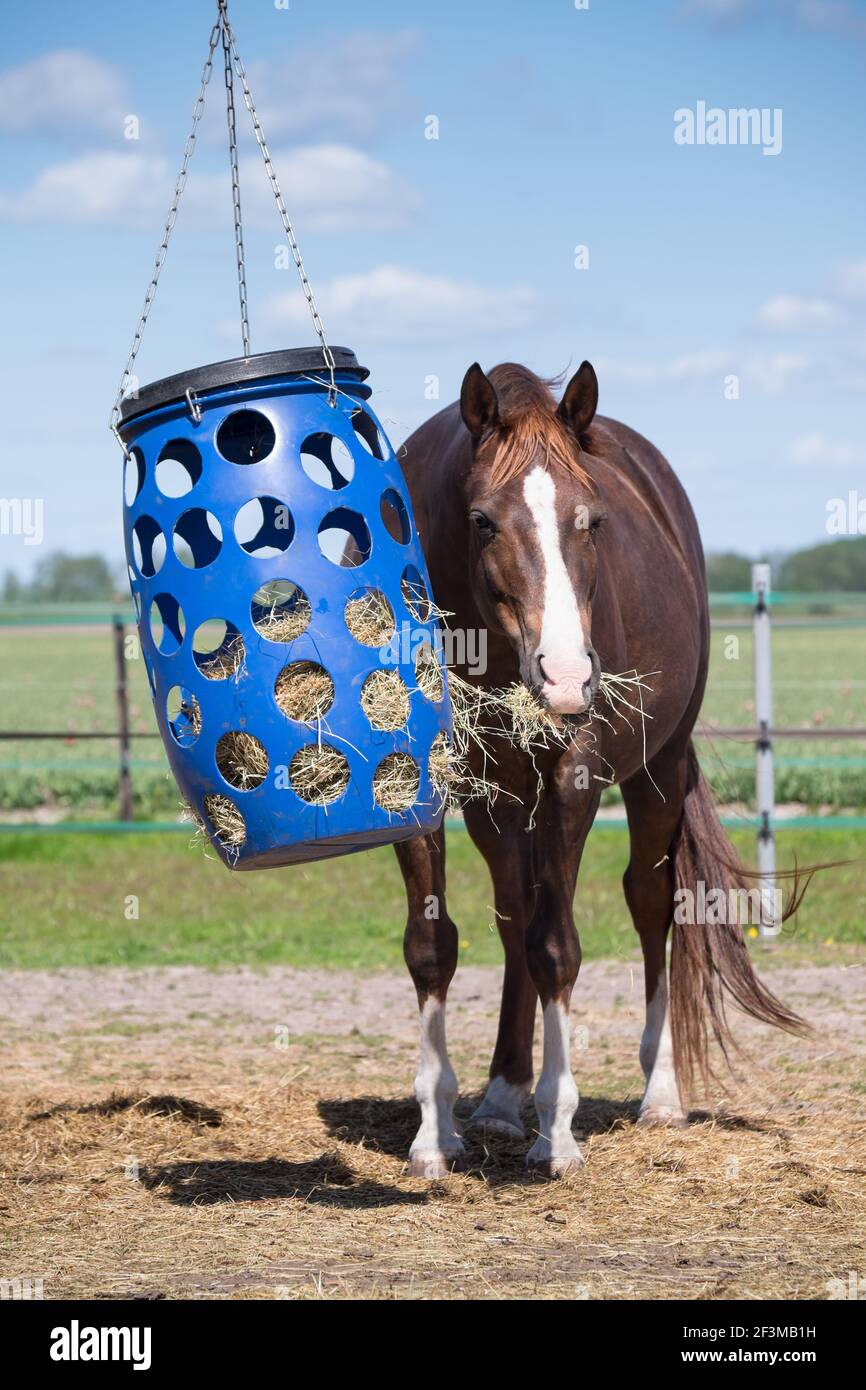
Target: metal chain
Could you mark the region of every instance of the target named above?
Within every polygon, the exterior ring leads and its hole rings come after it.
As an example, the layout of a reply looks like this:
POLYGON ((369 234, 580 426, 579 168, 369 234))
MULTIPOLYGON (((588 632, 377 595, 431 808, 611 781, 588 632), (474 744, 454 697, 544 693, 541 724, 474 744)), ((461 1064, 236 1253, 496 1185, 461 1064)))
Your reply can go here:
POLYGON ((320 342, 326 367, 329 375, 328 402, 331 407, 336 407, 337 391, 335 376, 335 360, 326 339, 324 328, 315 301, 275 171, 259 117, 255 107, 244 67, 237 48, 234 32, 221 2, 224 28, 230 45, 236 72, 243 89, 244 101, 252 119, 255 136, 263 157, 266 172, 272 188, 277 206, 315 329, 320 342))
POLYGON ((176 180, 173 198, 166 221, 162 239, 126 365, 120 383, 110 417, 110 428, 128 459, 129 452, 119 433, 118 427, 121 417, 121 403, 132 379, 134 366, 150 310, 154 300, 161 271, 167 255, 169 241, 177 218, 179 201, 186 185, 189 163, 194 151, 199 123, 205 103, 206 90, 212 74, 214 52, 219 41, 222 25, 219 20, 211 30, 208 54, 202 70, 200 89, 193 110, 192 126, 184 148, 182 163, 176 180))
POLYGON ((229 38, 226 5, 220 2, 222 41, 226 95, 226 105, 230 158, 239 298, 244 356, 249 357, 251 353, 241 207, 232 60, 229 38))
POLYGON ((321 347, 329 377, 328 404, 336 407, 338 390, 335 378, 335 359, 329 346, 265 138, 227 12, 227 0, 217 0, 218 18, 211 31, 207 58, 202 69, 200 89, 193 110, 192 126, 184 148, 182 163, 176 180, 173 197, 145 299, 110 417, 110 428, 128 459, 129 451, 119 432, 122 402, 133 378, 133 370, 168 249, 169 241, 177 219, 179 202, 187 182, 189 162, 193 154, 207 89, 212 73, 214 52, 220 40, 223 46, 238 280, 244 355, 250 356, 250 342, 237 148, 232 63, 242 86, 245 104, 249 113, 287 239, 321 347))

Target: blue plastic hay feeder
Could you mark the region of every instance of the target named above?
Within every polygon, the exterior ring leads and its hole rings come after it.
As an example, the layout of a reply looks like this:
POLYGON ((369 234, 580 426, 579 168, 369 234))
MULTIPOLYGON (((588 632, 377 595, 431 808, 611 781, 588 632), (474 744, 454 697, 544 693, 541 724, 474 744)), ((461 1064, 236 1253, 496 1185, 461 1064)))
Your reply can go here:
POLYGON ((433 831, 442 821, 445 791, 429 764, 431 750, 451 737, 450 714, 438 623, 429 598, 429 581, 399 463, 368 404, 367 374, 348 349, 334 348, 336 403, 331 405, 322 350, 300 349, 235 359, 159 380, 122 405, 119 432, 127 448, 124 529, 131 584, 159 728, 179 787, 226 865, 239 869, 269 867, 343 854, 433 831), (369 697, 384 673, 385 711, 369 697))

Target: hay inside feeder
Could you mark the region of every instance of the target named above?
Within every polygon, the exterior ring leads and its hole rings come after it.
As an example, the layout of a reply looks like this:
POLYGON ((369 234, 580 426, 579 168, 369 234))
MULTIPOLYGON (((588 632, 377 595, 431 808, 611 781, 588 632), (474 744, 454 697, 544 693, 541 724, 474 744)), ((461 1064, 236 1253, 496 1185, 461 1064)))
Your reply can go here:
POLYGON ((446 733, 441 732, 433 739, 428 757, 428 775, 435 790, 440 793, 449 793, 451 784, 454 779, 453 762, 453 748, 446 733))
POLYGON ((350 598, 346 605, 344 615, 347 628, 353 637, 365 646, 372 647, 381 647, 390 641, 396 630, 394 613, 388 598, 379 590, 369 590, 356 597, 350 598))
POLYGON ((244 667, 245 650, 242 636, 238 632, 228 633, 218 648, 211 652, 195 654, 196 665, 208 680, 221 680, 233 677, 239 679, 244 667))
POLYGON ((444 681, 440 662, 436 653, 430 643, 425 643, 419 649, 415 657, 414 666, 417 684, 419 689, 424 697, 434 703, 438 703, 442 700, 444 693, 444 681))
POLYGON ((290 581, 277 580, 265 585, 254 595, 251 610, 254 625, 259 633, 270 641, 284 643, 291 642, 303 634, 309 625, 312 615, 312 607, 305 592, 290 581))
POLYGON ((275 699, 281 711, 291 719, 302 722, 311 722, 322 718, 332 706, 335 695, 334 683, 330 675, 322 666, 310 661, 302 661, 289 664, 279 673, 274 686, 275 699))
POLYGON ((414 759, 406 753, 396 752, 383 759, 376 770, 373 780, 373 792, 375 801, 385 810, 394 812, 404 810, 411 806, 416 800, 420 783, 420 769, 414 759))
POLYGON ((216 750, 216 763, 221 774, 230 785, 244 791, 253 789, 261 784, 268 772, 269 762, 267 753, 262 743, 254 735, 242 730, 233 730, 223 735, 218 742, 216 750))
MULTIPOLYGON (((242 814, 229 798, 219 793, 205 795, 204 802, 204 810, 214 834, 226 848, 235 849, 242 847, 246 839, 246 828, 242 814)), ((193 818, 199 823, 199 819, 193 811, 193 818)))
POLYGON ((408 688, 397 671, 388 669, 380 669, 371 673, 365 681, 361 691, 360 704, 373 728, 384 730, 394 730, 405 726, 409 716, 410 701, 408 688))
POLYGON ((340 751, 325 743, 304 745, 294 756, 289 766, 289 781, 300 798, 309 803, 324 806, 337 800, 345 791, 349 784, 350 774, 348 761, 340 751))

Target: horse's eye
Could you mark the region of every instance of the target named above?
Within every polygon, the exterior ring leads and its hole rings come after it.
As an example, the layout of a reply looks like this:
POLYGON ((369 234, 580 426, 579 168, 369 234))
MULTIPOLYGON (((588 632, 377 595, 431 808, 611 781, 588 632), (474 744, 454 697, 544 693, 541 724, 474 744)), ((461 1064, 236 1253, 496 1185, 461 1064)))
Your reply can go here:
POLYGON ((489 517, 477 510, 470 511, 470 518, 479 534, 484 539, 488 539, 494 535, 496 531, 496 527, 489 517))

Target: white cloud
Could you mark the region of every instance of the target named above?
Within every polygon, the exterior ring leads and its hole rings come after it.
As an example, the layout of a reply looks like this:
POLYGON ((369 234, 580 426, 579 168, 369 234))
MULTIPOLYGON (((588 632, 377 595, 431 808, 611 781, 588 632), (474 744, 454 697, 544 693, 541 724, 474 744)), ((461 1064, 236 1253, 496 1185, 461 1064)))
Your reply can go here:
POLYGON ((114 67, 82 51, 58 50, 0 72, 0 130, 9 132, 38 131, 61 137, 93 133, 121 136, 123 119, 127 112, 124 80, 114 67))
MULTIPOLYGON (((86 154, 42 170, 28 187, 17 193, 0 193, 0 217, 17 221, 46 220, 160 228, 167 213, 176 171, 164 157, 131 151, 86 154)), ((299 147, 284 153, 274 152, 274 161, 291 213, 307 229, 385 228, 400 225, 418 204, 414 191, 385 165, 348 146, 299 147)), ((181 205, 181 217, 207 224, 230 215, 231 197, 227 171, 210 172, 192 165, 181 205)), ((249 223, 269 225, 279 235, 278 215, 260 156, 254 155, 241 162, 242 208, 249 223)))
POLYGON ((726 370, 731 371, 732 353, 724 349, 705 349, 689 353, 685 353, 667 361, 656 358, 649 358, 644 361, 622 361, 600 358, 596 363, 597 370, 604 373, 612 379, 638 384, 671 383, 721 377, 726 370))
POLYGON ((792 460, 797 463, 813 466, 843 467, 863 463, 866 459, 866 451, 849 443, 829 440, 820 433, 816 432, 802 437, 793 443, 790 451, 792 460))
POLYGON ((776 329, 789 330, 821 328, 834 323, 838 318, 838 311, 828 299, 817 296, 800 296, 792 294, 779 294, 769 298, 759 311, 758 318, 763 325, 776 329))
POLYGON ((843 0, 801 0, 798 9, 798 16, 803 25, 811 29, 831 33, 845 38, 866 39, 866 19, 855 13, 852 6, 843 0))
MULTIPOLYGON (((389 265, 385 265, 367 273, 336 278, 317 291, 316 298, 326 324, 338 339, 354 336, 370 341, 415 342, 427 343, 450 339, 453 334, 472 330, 476 335, 520 329, 532 321, 538 309, 535 293, 528 287, 488 288, 476 284, 389 265)), ((270 324, 295 330, 309 326, 308 308, 301 294, 295 292, 270 299, 264 309, 270 324)))
POLYGON ((338 140, 362 141, 379 134, 406 104, 400 73, 420 40, 417 30, 404 30, 389 34, 359 32, 317 43, 314 47, 299 47, 289 50, 285 59, 250 64, 250 83, 268 140, 278 137, 313 140, 338 140))
POLYGON ((599 358, 595 364, 600 376, 637 385, 671 385, 707 382, 717 384, 720 390, 727 374, 738 375, 764 394, 781 394, 786 388, 790 379, 805 371, 809 365, 809 358, 800 353, 753 354, 747 358, 740 352, 727 348, 710 348, 681 354, 669 359, 651 358, 641 361, 628 361, 599 358))

